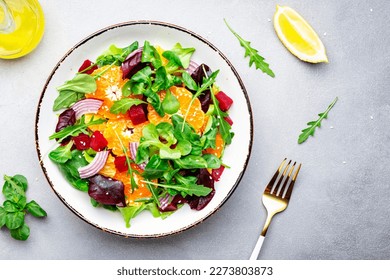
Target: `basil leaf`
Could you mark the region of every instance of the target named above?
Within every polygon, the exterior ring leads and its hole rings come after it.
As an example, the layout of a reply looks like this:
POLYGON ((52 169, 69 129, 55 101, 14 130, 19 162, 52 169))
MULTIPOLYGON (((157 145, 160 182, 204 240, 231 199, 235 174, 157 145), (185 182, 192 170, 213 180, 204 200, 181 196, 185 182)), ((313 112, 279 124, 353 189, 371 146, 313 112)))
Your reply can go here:
POLYGON ((33 200, 26 204, 26 208, 29 213, 36 217, 43 217, 47 216, 47 215, 46 211, 42 208, 41 208, 39 204, 33 200))
POLYGON ((11 177, 6 175, 4 175, 4 180, 5 180, 2 191, 6 199, 15 202, 21 201, 21 197, 25 197, 25 189, 27 189, 27 184, 25 184, 25 178, 21 175, 15 179, 15 177, 11 177))
POLYGON ((13 181, 17 183, 18 185, 22 187, 24 191, 27 191, 28 183, 26 177, 22 175, 18 174, 17 174, 12 177, 13 181))
POLYGON ((71 149, 73 145, 73 143, 71 140, 67 145, 63 146, 59 146, 54 150, 51 151, 48 156, 53 161, 57 163, 64 163, 70 159, 71 159, 72 156, 71 149))
POLYGON ((91 93, 95 91, 97 87, 95 79, 91 76, 87 74, 78 74, 71 80, 66 81, 63 85, 62 85, 58 87, 57 88, 58 91, 69 90, 80 93, 91 93))
POLYGON ((120 113, 125 114, 132 106, 141 104, 146 102, 139 99, 131 98, 122 98, 122 99, 115 101, 111 108, 110 107, 110 112, 114 114, 118 114, 120 113))
POLYGON ((10 230, 11 235, 14 239, 19 240, 23 240, 21 241, 27 240, 30 234, 30 230, 28 226, 24 223, 19 227, 15 229, 10 230))
POLYGON ((19 227, 24 223, 24 218, 25 214, 26 213, 18 211, 20 212, 8 213, 6 214, 5 223, 9 230, 10 229, 15 229, 19 227))
POLYGON ((6 217, 7 212, 5 211, 3 207, 0 206, 0 229, 5 225, 6 217))
MULTIPOLYGON (((3 202, 3 206, 5 211, 8 213, 14 213, 20 211, 20 209, 17 204, 11 201, 7 200, 3 202)), ((25 205, 24 204, 23 207, 20 208, 23 209, 25 205)), ((24 200, 25 202, 25 199, 24 200)))
POLYGON ((65 109, 68 108, 75 103, 85 97, 85 93, 82 93, 71 90, 63 90, 59 92, 59 96, 55 99, 53 106, 53 111, 57 111, 61 109, 65 109))

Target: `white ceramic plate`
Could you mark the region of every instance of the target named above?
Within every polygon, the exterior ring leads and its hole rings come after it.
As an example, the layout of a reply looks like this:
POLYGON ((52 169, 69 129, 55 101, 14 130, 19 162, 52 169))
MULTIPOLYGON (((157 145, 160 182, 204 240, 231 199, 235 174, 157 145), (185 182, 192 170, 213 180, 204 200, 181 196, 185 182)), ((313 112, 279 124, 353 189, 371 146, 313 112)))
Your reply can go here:
POLYGON ((175 25, 159 22, 137 21, 124 23, 108 27, 93 34, 83 40, 71 49, 57 64, 48 78, 41 95, 36 116, 36 145, 39 159, 44 173, 49 183, 62 202, 74 213, 88 223, 104 231, 128 237, 157 237, 177 233, 197 225, 215 212, 231 195, 237 186, 245 170, 251 152, 253 123, 249 99, 242 81, 233 66, 228 60, 215 46, 195 33, 175 25), (108 211, 102 208, 94 208, 90 203, 89 195, 72 187, 61 174, 56 165, 51 162, 46 154, 56 146, 55 142, 47 140, 53 132, 57 122, 57 115, 52 110, 53 103, 58 94, 55 88, 73 77, 78 68, 85 59, 94 59, 112 43, 122 47, 126 46, 138 39, 141 45, 146 40, 159 45, 166 49, 172 48, 175 43, 179 42, 184 47, 194 47, 196 50, 192 59, 199 64, 204 63, 211 67, 213 71, 221 69, 217 79, 217 84, 235 101, 229 113, 234 122, 232 130, 235 134, 232 144, 226 148, 223 160, 231 168, 224 171, 220 181, 215 184, 216 194, 209 204, 201 211, 192 210, 186 205, 164 220, 157 218, 153 218, 149 212, 145 211, 131 221, 131 228, 126 228, 125 223, 120 213, 108 211))

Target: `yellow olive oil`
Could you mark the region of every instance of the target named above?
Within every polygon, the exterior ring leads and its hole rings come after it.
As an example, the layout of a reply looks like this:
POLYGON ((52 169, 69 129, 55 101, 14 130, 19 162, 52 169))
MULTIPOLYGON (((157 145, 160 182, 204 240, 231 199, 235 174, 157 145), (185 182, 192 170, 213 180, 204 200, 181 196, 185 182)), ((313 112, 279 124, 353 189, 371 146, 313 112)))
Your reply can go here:
POLYGON ((34 0, 0 0, 0 58, 5 59, 11 59, 21 57, 31 52, 39 44, 44 32, 44 15, 41 7, 38 1, 34 0))

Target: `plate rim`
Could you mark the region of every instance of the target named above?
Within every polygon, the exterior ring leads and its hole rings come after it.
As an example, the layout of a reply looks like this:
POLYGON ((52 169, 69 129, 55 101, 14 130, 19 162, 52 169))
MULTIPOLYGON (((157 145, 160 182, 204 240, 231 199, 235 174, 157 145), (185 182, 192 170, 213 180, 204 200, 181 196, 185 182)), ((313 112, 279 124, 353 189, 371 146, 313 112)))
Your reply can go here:
POLYGON ((56 64, 50 73, 41 91, 36 111, 35 122, 35 145, 40 166, 48 183, 56 195, 65 206, 86 223, 102 231, 127 238, 144 239, 150 239, 170 236, 181 233, 200 224, 218 211, 222 207, 235 191, 241 180, 247 168, 252 151, 253 141, 253 115, 250 100, 242 79, 233 65, 227 57, 212 43, 200 35, 188 29, 178 25, 162 21, 146 20, 135 20, 133 21, 127 21, 115 24, 109 25, 96 31, 85 37, 68 50, 56 64), (249 114, 250 133, 249 138, 248 152, 242 169, 231 189, 219 204, 207 214, 198 220, 179 229, 168 232, 144 235, 130 233, 126 233, 103 227, 85 217, 68 203, 55 188, 44 165, 42 155, 39 144, 38 125, 40 117, 41 105, 49 84, 62 62, 78 48, 95 37, 114 29, 134 25, 156 25, 175 29, 188 34, 203 42, 216 52, 225 61, 232 71, 238 82, 244 96, 249 114))

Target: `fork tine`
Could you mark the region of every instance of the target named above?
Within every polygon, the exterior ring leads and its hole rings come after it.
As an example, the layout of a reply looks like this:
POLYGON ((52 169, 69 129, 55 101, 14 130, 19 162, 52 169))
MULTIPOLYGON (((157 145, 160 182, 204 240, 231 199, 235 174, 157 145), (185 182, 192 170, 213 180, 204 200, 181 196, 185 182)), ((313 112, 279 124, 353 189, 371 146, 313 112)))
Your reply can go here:
POLYGON ((284 198, 288 200, 290 199, 296 179, 300 170, 302 164, 299 164, 296 171, 293 176, 287 189, 287 191, 284 198))
POLYGON ((277 195, 281 192, 279 192, 280 187, 284 180, 285 177, 286 179, 286 174, 288 170, 291 163, 291 161, 290 159, 288 163, 284 168, 284 170, 278 181, 276 185, 271 193, 272 194, 277 195))
POLYGON ((284 165, 287 159, 288 158, 285 158, 280 165, 278 169, 275 173, 271 180, 270 181, 267 185, 265 190, 264 193, 271 193, 271 191, 273 188, 273 186, 275 182, 278 177, 278 176, 283 168, 284 165))
POLYGON ((283 197, 287 185, 289 180, 290 180, 293 169, 294 170, 296 163, 295 161, 292 166, 287 166, 285 171, 284 171, 282 179, 281 177, 281 182, 284 179, 283 185, 280 188, 277 194, 277 196, 283 197), (287 176, 285 176, 287 172, 287 171, 289 168, 289 172, 287 176))

